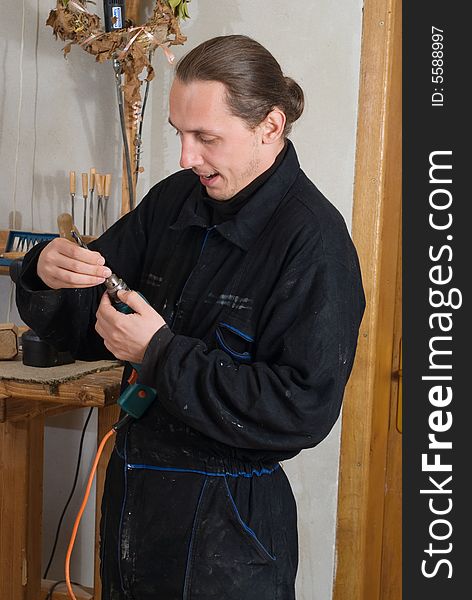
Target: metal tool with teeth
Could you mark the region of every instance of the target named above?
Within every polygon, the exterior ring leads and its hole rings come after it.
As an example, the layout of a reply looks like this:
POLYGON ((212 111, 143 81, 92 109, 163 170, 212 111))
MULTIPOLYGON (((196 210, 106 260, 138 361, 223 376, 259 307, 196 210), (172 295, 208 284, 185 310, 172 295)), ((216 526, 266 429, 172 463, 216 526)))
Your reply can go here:
POLYGON ((17 258, 29 251, 35 245, 44 241, 48 241, 59 236, 55 233, 41 233, 17 230, 10 230, 8 236, 4 251, 0 256, 0 266, 9 266, 17 258))

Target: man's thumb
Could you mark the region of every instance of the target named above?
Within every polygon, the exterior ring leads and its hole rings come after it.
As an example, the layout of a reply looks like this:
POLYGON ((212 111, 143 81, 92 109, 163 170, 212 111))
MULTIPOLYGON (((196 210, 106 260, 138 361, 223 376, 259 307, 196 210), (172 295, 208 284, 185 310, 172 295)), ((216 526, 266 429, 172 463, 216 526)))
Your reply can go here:
POLYGON ((142 313, 143 309, 147 304, 145 300, 136 291, 126 290, 119 290, 117 294, 119 299, 126 304, 137 313, 142 313))

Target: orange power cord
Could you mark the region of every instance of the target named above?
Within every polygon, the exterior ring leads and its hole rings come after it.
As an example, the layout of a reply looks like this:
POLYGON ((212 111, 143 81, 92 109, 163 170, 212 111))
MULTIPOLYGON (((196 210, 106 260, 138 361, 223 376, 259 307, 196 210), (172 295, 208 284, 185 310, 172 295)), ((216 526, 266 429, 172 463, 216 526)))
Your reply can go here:
POLYGON ((79 525, 89 497, 91 488, 100 457, 109 438, 116 433, 117 428, 115 425, 104 437, 101 442, 97 451, 95 458, 89 477, 83 500, 76 518, 74 524, 65 560, 65 575, 66 583, 69 595, 72 600, 77 600, 72 588, 70 577, 70 560, 74 545, 79 525))

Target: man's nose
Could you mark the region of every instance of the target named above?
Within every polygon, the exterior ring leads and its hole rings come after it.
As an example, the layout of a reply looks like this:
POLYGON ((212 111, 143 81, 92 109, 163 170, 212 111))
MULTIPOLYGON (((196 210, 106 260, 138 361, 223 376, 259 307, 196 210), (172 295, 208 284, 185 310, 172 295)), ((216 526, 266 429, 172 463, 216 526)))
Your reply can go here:
POLYGON ((191 141, 181 138, 181 151, 180 166, 184 169, 188 169, 197 167, 203 165, 203 160, 199 151, 195 144, 191 141))

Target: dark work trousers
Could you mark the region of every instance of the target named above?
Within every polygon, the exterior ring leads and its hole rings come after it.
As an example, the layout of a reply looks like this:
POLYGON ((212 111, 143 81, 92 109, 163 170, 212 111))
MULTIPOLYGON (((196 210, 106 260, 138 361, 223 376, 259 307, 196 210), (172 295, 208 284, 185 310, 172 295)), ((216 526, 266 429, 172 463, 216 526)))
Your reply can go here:
POLYGON ((194 471, 126 464, 115 449, 109 462, 102 505, 101 534, 101 556, 102 600, 295 600, 294 586, 298 560, 296 506, 288 480, 282 468, 278 467, 270 473, 247 475, 218 475, 194 471))

